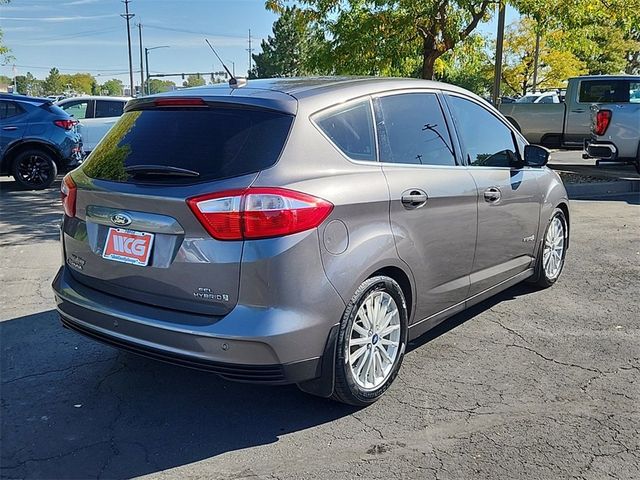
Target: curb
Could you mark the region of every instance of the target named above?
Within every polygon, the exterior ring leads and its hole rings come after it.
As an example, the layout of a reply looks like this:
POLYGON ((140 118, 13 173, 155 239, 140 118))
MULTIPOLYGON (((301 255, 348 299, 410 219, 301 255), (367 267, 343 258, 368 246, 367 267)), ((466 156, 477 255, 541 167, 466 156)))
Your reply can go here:
POLYGON ((624 180, 621 181, 603 182, 594 183, 574 184, 570 183, 565 185, 569 197, 574 199, 585 198, 596 196, 601 196, 613 194, 619 194, 640 192, 640 181, 624 180))

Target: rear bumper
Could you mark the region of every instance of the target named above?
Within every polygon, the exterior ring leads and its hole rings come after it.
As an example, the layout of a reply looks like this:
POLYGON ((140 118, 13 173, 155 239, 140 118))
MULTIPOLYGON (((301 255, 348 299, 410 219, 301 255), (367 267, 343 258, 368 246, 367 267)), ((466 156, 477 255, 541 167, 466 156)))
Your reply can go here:
POLYGON ((605 142, 599 142, 594 140, 590 140, 586 139, 584 143, 584 151, 587 158, 591 158, 615 161, 618 157, 618 151, 615 145, 611 143, 605 142))
POLYGON ((56 307, 65 326, 91 338, 128 351, 171 363, 212 372, 230 380, 279 385, 302 382, 320 377, 322 357, 332 324, 325 322, 291 322, 292 318, 284 312, 254 311, 248 307, 239 306, 223 318, 198 316, 202 322, 170 323, 164 319, 181 313, 128 301, 89 288, 79 283, 62 267, 53 281, 56 307), (301 351, 309 352, 309 356, 301 355, 301 351))

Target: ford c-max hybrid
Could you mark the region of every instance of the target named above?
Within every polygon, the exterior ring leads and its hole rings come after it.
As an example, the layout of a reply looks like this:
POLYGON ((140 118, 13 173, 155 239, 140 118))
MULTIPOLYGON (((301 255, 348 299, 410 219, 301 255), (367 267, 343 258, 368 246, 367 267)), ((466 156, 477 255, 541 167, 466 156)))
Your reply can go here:
POLYGON ((551 287, 562 271, 569 242, 569 203, 561 179, 546 166, 548 151, 528 143, 493 107, 477 96, 454 86, 424 80, 363 78, 250 80, 246 85, 202 87, 130 100, 121 118, 81 166, 66 176, 62 185, 64 213, 61 235, 64 263, 52 284, 63 325, 100 341, 153 358, 209 371, 231 380, 277 384, 295 383, 306 392, 364 406, 378 399, 392 383, 400 368, 407 343, 452 315, 525 279, 541 287, 551 287))

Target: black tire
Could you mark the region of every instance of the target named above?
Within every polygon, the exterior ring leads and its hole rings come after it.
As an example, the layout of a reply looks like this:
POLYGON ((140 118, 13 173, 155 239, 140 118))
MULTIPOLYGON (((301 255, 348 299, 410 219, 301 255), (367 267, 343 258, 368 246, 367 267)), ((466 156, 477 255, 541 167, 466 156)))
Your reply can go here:
POLYGON ((11 173, 15 180, 22 188, 32 190, 41 190, 50 187, 55 181, 57 174, 57 166, 51 154, 41 149, 29 149, 18 153, 13 162, 11 173))
POLYGON ((341 322, 337 341, 335 371, 335 387, 332 399, 344 403, 356 406, 364 406, 374 403, 387 390, 394 380, 401 366, 407 343, 408 319, 407 307, 404 295, 398 283, 386 276, 375 276, 362 283, 353 296, 344 313, 341 322), (391 296, 395 303, 398 310, 400 331, 397 354, 390 370, 382 384, 374 389, 365 389, 357 384, 347 360, 349 353, 349 338, 351 334, 353 324, 360 308, 366 299, 374 292, 384 292, 391 296))
POLYGON ((565 214, 560 208, 555 208, 554 212, 549 220, 542 239, 541 240, 536 262, 535 272, 529 283, 531 283, 539 288, 547 288, 556 283, 562 272, 565 261, 568 242, 568 227, 565 214), (549 230, 555 219, 559 219, 563 227, 564 243, 558 272, 550 277, 544 267, 544 262, 543 255, 545 244, 549 230))

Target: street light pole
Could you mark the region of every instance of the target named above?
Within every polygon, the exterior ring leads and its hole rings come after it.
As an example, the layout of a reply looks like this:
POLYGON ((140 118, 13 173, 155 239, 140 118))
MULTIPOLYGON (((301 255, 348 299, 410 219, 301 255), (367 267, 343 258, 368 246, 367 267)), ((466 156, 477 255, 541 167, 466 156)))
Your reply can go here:
POLYGON ((121 14, 120 16, 126 19, 127 29, 128 53, 129 67, 130 89, 130 95, 134 97, 134 88, 133 73, 132 60, 131 43, 130 20, 132 18, 136 15, 134 14, 130 14, 129 11, 128 6, 131 0, 121 0, 125 5, 125 14, 121 14))
POLYGON ((146 48, 145 46, 144 50, 145 54, 146 72, 146 88, 147 94, 150 94, 150 88, 149 84, 150 76, 148 57, 148 55, 149 51, 161 48, 169 48, 169 46, 155 46, 157 47, 146 48))

